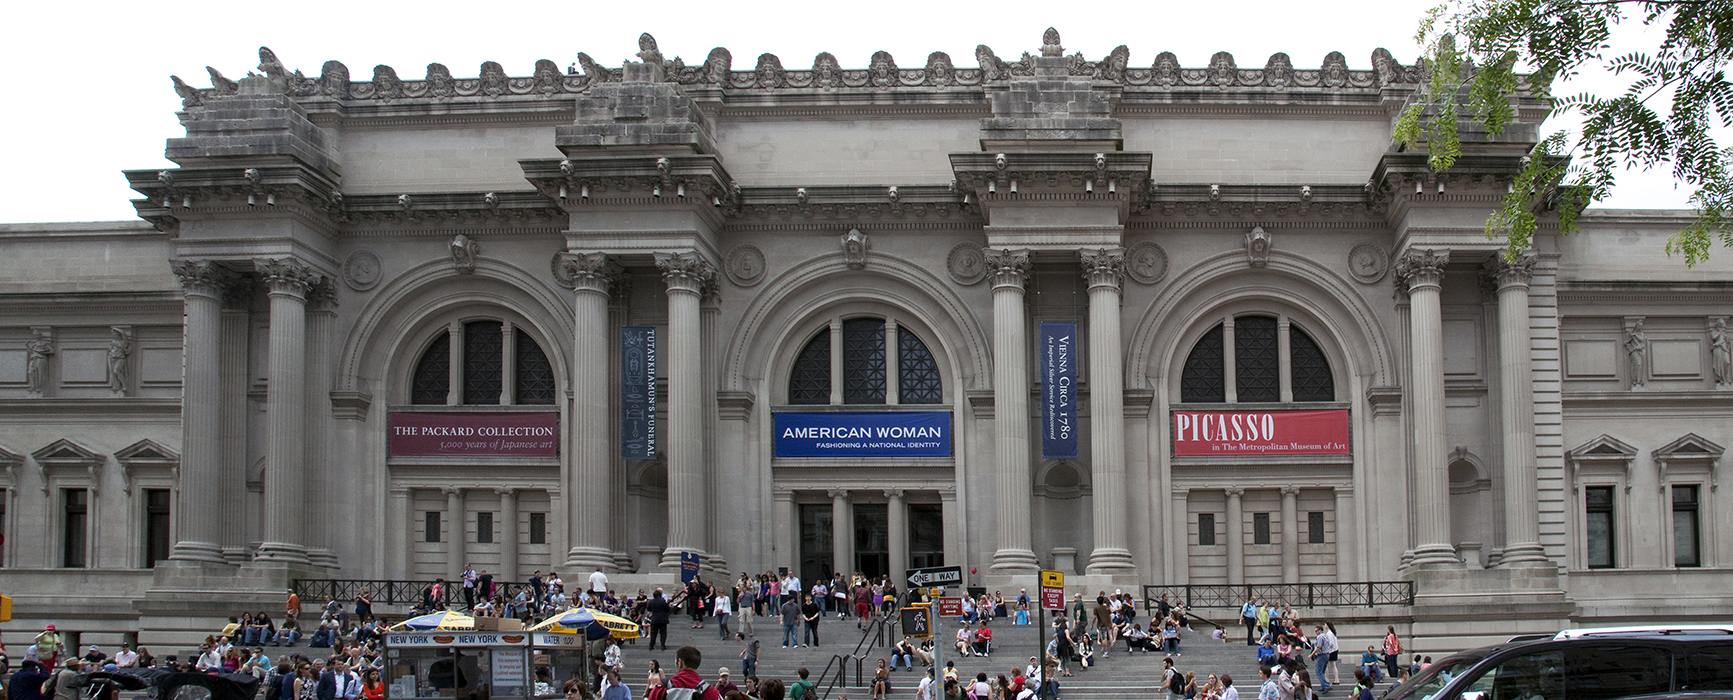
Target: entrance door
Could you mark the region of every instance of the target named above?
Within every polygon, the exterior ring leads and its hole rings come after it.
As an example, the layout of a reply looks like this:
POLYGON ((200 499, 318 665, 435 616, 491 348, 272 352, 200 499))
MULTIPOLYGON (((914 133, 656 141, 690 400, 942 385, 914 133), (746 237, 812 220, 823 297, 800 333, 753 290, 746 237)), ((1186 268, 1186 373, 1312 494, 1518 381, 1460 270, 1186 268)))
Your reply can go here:
POLYGON ((919 568, 944 566, 944 536, 941 505, 911 504, 908 508, 910 562, 906 563, 909 568, 919 568))
POLYGON ((853 511, 855 524, 855 557, 857 570, 870 580, 889 574, 888 506, 883 504, 856 504, 853 511))
POLYGON ((834 551, 832 505, 800 505, 800 559, 798 573, 804 586, 820 580, 827 580, 831 577, 834 551))

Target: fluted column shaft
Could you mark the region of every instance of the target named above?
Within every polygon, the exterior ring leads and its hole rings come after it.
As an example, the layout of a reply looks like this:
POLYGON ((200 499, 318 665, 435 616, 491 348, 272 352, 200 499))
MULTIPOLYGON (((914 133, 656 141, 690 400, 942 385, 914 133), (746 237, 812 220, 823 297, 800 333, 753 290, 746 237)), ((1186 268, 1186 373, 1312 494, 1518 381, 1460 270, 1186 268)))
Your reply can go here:
POLYGON ((772 567, 785 566, 794 571, 798 571, 800 562, 799 545, 799 527, 798 516, 791 491, 778 490, 773 493, 773 523, 770 534, 774 551, 771 561, 772 567))
POLYGON ((1299 534, 1297 499, 1299 491, 1297 487, 1288 486, 1281 489, 1281 515, 1282 519, 1281 530, 1281 557, 1283 582, 1292 583, 1299 581, 1299 556, 1298 552, 1299 534))
POLYGON ((610 285, 620 270, 603 254, 591 253, 562 256, 562 269, 574 282, 573 406, 571 410, 570 492, 566 502, 572 540, 565 566, 586 574, 595 570, 614 571, 614 563, 608 541, 612 499, 609 490, 610 446, 609 377, 599 370, 608 366, 610 333, 608 312, 610 285))
POLYGON ((909 548, 908 513, 903 489, 888 489, 884 491, 888 501, 888 542, 889 557, 888 576, 899 588, 903 588, 907 580, 906 572, 910 555, 909 548))
POLYGON ((702 554, 707 520, 703 466, 703 435, 701 319, 700 303, 705 287, 714 281, 715 268, 696 252, 656 255, 656 263, 663 273, 667 288, 669 351, 666 355, 669 399, 667 441, 668 453, 669 523, 667 544, 662 562, 663 568, 678 571, 681 553, 688 551, 702 554))
POLYGON ((447 579, 453 587, 461 586, 462 576, 466 562, 466 522, 465 491, 461 488, 448 487, 443 490, 447 498, 447 503, 444 520, 448 536, 446 540, 448 557, 447 565, 447 579))
POLYGON ((1126 574, 1135 572, 1135 565, 1127 545, 1126 484, 1123 401, 1123 365, 1120 322, 1121 292, 1125 260, 1123 249, 1080 250, 1084 277, 1088 280, 1091 435, 1091 470, 1093 478, 1093 550, 1086 570, 1092 574, 1126 574))
POLYGON ((501 540, 501 563, 496 574, 496 581, 516 581, 518 577, 519 548, 521 533, 519 522, 519 512, 516 489, 508 488, 495 488, 500 500, 501 540))
POLYGON ((248 507, 247 470, 239 467, 248 464, 248 427, 250 401, 247 395, 249 380, 249 339, 252 331, 250 308, 253 293, 250 284, 238 284, 229 290, 223 314, 220 419, 221 464, 232 467, 219 469, 219 528, 224 560, 231 564, 244 564, 251 556, 248 538, 248 507))
POLYGON ((990 569, 999 574, 1033 573, 1038 569, 1036 556, 1032 550, 1030 522, 1031 488, 1029 449, 1029 396, 1024 298, 1029 262, 1027 251, 987 250, 987 259, 993 283, 994 321, 994 408, 996 436, 995 455, 999 473, 998 512, 1000 541, 990 569))
POLYGON ((302 515, 306 530, 303 535, 309 548, 309 559, 312 563, 332 569, 341 568, 335 547, 341 531, 339 514, 333 511, 328 490, 332 484, 341 482, 341 476, 330 459, 330 404, 327 393, 332 388, 330 351, 336 317, 334 291, 328 279, 310 289, 307 305, 305 346, 307 354, 304 364, 308 395, 305 403, 303 496, 307 507, 302 515))
POLYGON ((1229 488, 1224 490, 1226 495, 1226 524, 1225 532, 1227 548, 1227 584, 1232 585, 1244 583, 1244 550, 1242 497, 1244 492, 1242 488, 1229 488))
POLYGON ((851 553, 853 528, 851 522, 851 508, 848 490, 831 490, 827 493, 832 499, 832 542, 833 552, 832 571, 842 572, 846 575, 853 570, 851 553))
POLYGON ((1416 516, 1416 546, 1412 563, 1417 566, 1451 566, 1459 564, 1451 540, 1448 486, 1442 328, 1440 295, 1444 271, 1449 259, 1449 250, 1410 250, 1399 262, 1397 272, 1407 284, 1410 304, 1411 399, 1415 469, 1414 499, 1416 516))
POLYGON ((170 559, 221 563, 221 496, 221 379, 220 375, 222 296, 228 274, 213 263, 202 261, 174 261, 173 268, 185 289, 185 325, 184 332, 185 372, 183 380, 183 445, 178 487, 180 501, 176 509, 179 539, 171 552, 170 559))
POLYGON ((306 368, 306 298, 316 279, 308 267, 293 258, 257 261, 256 266, 269 290, 269 339, 267 380, 265 498, 267 504, 264 537, 256 559, 269 562, 308 563, 304 516, 304 483, 306 368))
POLYGON ((1529 284, 1535 259, 1531 253, 1510 264, 1495 258, 1491 272, 1497 284, 1500 340, 1500 388, 1504 429, 1503 448, 1506 542, 1500 562, 1501 567, 1545 565, 1548 561, 1538 539, 1538 494, 1535 463, 1536 447, 1529 320, 1529 284))

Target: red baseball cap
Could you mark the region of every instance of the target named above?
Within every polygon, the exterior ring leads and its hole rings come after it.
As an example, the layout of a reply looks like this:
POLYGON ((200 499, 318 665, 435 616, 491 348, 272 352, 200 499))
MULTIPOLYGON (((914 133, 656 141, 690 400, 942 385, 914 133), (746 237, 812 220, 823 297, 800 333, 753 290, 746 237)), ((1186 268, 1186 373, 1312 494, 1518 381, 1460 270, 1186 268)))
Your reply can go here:
POLYGON ((52 631, 56 629, 54 624, 48 624, 45 628, 46 631, 52 631))

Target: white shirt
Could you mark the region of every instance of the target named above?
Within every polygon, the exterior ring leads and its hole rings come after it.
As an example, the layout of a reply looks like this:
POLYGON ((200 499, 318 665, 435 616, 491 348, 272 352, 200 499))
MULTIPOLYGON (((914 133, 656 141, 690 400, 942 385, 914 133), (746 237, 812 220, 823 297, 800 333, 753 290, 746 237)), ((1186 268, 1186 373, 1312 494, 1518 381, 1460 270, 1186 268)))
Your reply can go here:
POLYGON ((130 650, 123 649, 115 654, 114 661, 117 667, 125 668, 135 666, 138 658, 136 653, 130 650))
POLYGON ((934 700, 932 692, 934 681, 931 676, 923 676, 917 690, 916 700, 934 700))
POLYGON ((731 603, 730 599, 726 594, 715 596, 712 607, 714 616, 728 615, 732 614, 731 603))
POLYGON ((335 697, 340 698, 354 698, 358 697, 360 689, 360 683, 358 677, 352 672, 342 674, 334 674, 335 680, 335 697))
POLYGON ((599 594, 607 592, 608 579, 604 573, 598 570, 592 573, 589 577, 591 591, 599 594))
POLYGON ((196 668, 205 669, 216 667, 221 667, 221 657, 214 648, 205 652, 201 655, 196 663, 196 668))

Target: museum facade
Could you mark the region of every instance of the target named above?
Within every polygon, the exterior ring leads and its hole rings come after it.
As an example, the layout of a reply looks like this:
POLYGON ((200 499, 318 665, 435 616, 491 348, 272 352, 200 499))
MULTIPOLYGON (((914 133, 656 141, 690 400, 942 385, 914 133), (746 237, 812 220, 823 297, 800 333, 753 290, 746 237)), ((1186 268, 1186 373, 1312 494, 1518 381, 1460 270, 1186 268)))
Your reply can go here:
POLYGON ((175 78, 187 136, 168 140, 171 170, 127 171, 141 222, 0 226, 0 387, 4 578, 21 616, 106 635, 144 625, 198 630, 212 600, 274 610, 291 579, 434 580, 473 564, 509 581, 556 569, 572 579, 601 568, 623 585, 675 580, 683 552, 719 576, 789 567, 809 580, 838 570, 900 579, 910 567, 962 565, 972 586, 1031 588, 1038 568, 1069 570, 1083 587, 1414 581, 1411 604, 1341 614, 1453 643, 1560 624, 1727 616, 1733 517, 1716 490, 1733 414, 1726 317, 1733 308, 1733 265, 1723 256, 1692 269, 1663 253, 1665 237, 1692 221, 1688 212, 1590 210, 1570 237, 1546 215, 1532 251, 1512 261, 1482 231, 1536 139, 1545 104, 1525 97, 1504 134, 1465 132, 1462 158, 1446 173, 1392 144, 1392 125, 1423 73, 1379 49, 1364 70, 1334 52, 1312 70, 1279 53, 1249 69, 1221 52, 1204 68, 1182 68, 1170 52, 1134 68, 1124 46, 1097 61, 1065 52, 1051 29, 1038 50, 1008 62, 983 45, 966 69, 941 52, 907 67, 880 51, 865 69, 845 69, 828 53, 792 70, 768 53, 739 68, 721 47, 695 66, 664 57, 647 34, 623 67, 538 65, 530 77, 510 77, 492 61, 466 79, 435 63, 417 80, 380 65, 363 81, 333 60, 310 78, 262 50, 258 70, 199 89, 175 78))

